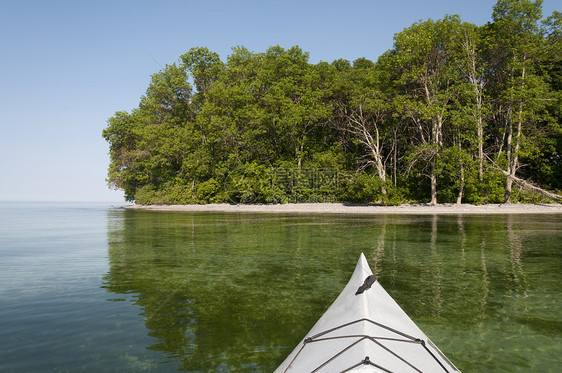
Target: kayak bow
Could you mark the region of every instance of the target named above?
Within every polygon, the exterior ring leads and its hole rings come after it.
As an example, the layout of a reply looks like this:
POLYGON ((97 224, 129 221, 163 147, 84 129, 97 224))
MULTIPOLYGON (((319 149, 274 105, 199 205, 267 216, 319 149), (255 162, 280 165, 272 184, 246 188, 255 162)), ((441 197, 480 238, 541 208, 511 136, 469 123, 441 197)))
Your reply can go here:
POLYGON ((290 354, 275 372, 393 372, 460 372, 415 324, 378 282, 372 272, 363 253, 362 253, 352 276, 345 288, 298 346, 290 354))

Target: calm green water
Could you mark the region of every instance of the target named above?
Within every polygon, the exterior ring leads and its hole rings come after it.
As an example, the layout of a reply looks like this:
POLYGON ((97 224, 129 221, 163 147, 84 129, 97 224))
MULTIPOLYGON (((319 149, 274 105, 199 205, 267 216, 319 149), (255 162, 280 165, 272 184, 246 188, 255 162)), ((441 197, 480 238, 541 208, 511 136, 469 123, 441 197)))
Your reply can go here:
POLYGON ((352 272, 360 252, 364 253, 385 288, 436 344, 464 372, 559 372, 562 360, 562 215, 463 216, 327 216, 176 213, 129 211, 95 205, 9 204, 0 204, 0 372, 99 372, 183 371, 192 372, 271 372, 286 357, 343 288, 352 272))

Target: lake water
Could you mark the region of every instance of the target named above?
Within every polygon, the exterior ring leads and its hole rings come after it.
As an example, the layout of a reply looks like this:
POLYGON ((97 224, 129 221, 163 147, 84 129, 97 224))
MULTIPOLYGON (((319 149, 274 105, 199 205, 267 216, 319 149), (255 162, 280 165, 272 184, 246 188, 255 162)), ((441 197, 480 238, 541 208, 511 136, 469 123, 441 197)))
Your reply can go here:
POLYGON ((432 216, 346 216, 219 214, 129 211, 100 204, 26 204, 0 203, 0 372, 177 372, 271 372, 297 344, 348 282, 360 253, 364 252, 379 281, 420 327, 463 372, 559 372, 562 359, 562 215, 432 216))

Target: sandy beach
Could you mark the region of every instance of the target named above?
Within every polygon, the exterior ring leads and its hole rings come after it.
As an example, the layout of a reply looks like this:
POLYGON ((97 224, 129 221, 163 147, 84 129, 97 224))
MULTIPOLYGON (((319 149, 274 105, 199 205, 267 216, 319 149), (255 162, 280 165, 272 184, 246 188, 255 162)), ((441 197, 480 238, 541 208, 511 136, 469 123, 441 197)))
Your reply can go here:
POLYGON ((492 204, 479 206, 467 204, 440 204, 432 206, 425 204, 410 204, 394 206, 358 205, 335 203, 304 203, 300 204, 249 205, 221 204, 195 205, 136 205, 122 206, 126 209, 139 210, 168 211, 238 213, 310 214, 346 214, 369 215, 424 215, 447 214, 468 214, 477 215, 500 214, 562 214, 562 204, 492 204))

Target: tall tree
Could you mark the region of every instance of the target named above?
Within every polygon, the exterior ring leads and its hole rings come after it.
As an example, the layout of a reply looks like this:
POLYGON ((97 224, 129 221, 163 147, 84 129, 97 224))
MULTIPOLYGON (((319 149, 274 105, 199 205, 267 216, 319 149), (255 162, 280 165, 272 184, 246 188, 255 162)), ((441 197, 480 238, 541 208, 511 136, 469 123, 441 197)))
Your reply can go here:
POLYGON ((118 112, 108 120, 108 126, 103 132, 103 136, 110 144, 110 153, 111 161, 108 180, 111 184, 123 189, 127 200, 132 201, 140 188, 147 185, 159 185, 179 175, 184 160, 192 149, 188 140, 189 122, 193 115, 190 104, 191 87, 187 81, 187 72, 174 64, 153 75, 149 86, 138 107, 130 113, 118 112))
POLYGON ((190 73, 199 94, 205 96, 214 81, 218 79, 220 72, 224 69, 224 65, 217 53, 211 51, 207 48, 203 47, 195 47, 197 48, 192 48, 186 53, 180 56, 180 60, 182 61, 182 67, 190 73))
POLYGON ((449 117, 448 108, 457 91, 460 30, 461 23, 458 16, 449 16, 437 21, 429 20, 415 24, 395 36, 393 55, 399 72, 398 83, 401 87, 403 92, 397 99, 403 113, 410 118, 415 139, 415 147, 413 159, 423 162, 431 185, 430 204, 437 204, 438 161, 440 156, 440 152, 444 145, 444 126, 449 117))
POLYGON ((325 84, 321 68, 308 64, 309 56, 298 47, 293 47, 287 50, 277 46, 269 49, 264 56, 264 76, 262 76, 267 88, 263 96, 262 101, 268 116, 268 131, 270 135, 279 140, 277 144, 283 147, 278 151, 282 154, 289 151, 290 157, 296 161, 296 166, 300 168, 303 160, 307 155, 307 145, 312 135, 321 123, 327 121, 331 112, 331 104, 325 100, 330 91, 325 84))
POLYGON ((478 165, 478 177, 480 182, 483 182, 484 166, 485 161, 484 150, 484 142, 485 120, 487 109, 484 93, 488 83, 487 65, 484 59, 483 52, 485 48, 480 28, 472 24, 464 23, 462 30, 462 49, 464 53, 461 59, 461 70, 464 77, 464 82, 467 86, 465 91, 468 97, 465 103, 476 128, 476 141, 478 165))
POLYGON ((358 163, 360 170, 370 166, 375 169, 382 185, 381 194, 386 195, 386 183, 387 179, 386 162, 391 149, 385 149, 390 143, 392 135, 389 118, 391 114, 389 98, 381 92, 377 69, 374 63, 365 59, 359 59, 354 62, 353 68, 348 70, 345 79, 350 86, 351 98, 345 111, 345 118, 344 129, 353 135, 353 139, 361 145, 363 152, 358 163))
POLYGON ((503 138, 496 159, 506 177, 505 190, 505 203, 511 202, 513 182, 518 180, 517 174, 521 166, 521 157, 539 151, 533 138, 540 133, 545 121, 545 109, 547 102, 543 99, 550 93, 550 88, 537 69, 538 62, 548 57, 548 51, 551 45, 545 39, 539 22, 542 17, 542 0, 498 0, 493 11, 493 23, 489 26, 493 41, 492 48, 494 69, 497 73, 495 77, 497 100, 497 110, 503 123, 503 138))

